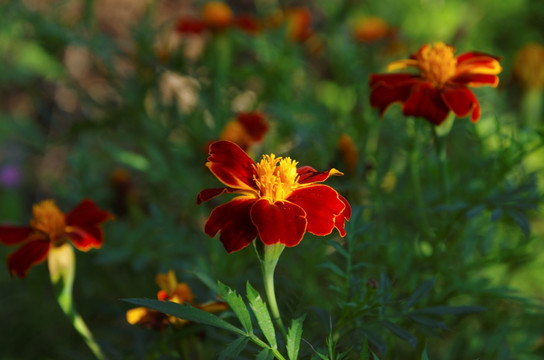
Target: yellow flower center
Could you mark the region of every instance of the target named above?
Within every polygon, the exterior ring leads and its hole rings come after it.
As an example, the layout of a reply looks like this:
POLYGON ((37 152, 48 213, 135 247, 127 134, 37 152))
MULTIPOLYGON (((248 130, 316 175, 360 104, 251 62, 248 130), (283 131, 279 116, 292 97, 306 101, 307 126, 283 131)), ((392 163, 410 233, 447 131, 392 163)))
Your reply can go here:
POLYGON ((34 229, 47 234, 51 241, 57 240, 55 239, 64 232, 66 227, 65 218, 64 214, 63 214, 52 200, 45 200, 33 206, 33 218, 30 222, 30 226, 34 229))
POLYGON ((273 154, 269 155, 264 155, 261 161, 255 165, 256 174, 254 178, 260 192, 259 196, 268 200, 272 203, 276 201, 285 200, 298 185, 298 175, 296 167, 298 163, 290 158, 277 157, 273 154))
POLYGON ((440 87, 444 85, 449 79, 455 75, 456 69, 457 61, 454 55, 454 48, 441 42, 438 42, 431 46, 427 46, 419 53, 417 55, 418 66, 421 72, 421 76, 425 79, 432 82, 435 86, 440 87))

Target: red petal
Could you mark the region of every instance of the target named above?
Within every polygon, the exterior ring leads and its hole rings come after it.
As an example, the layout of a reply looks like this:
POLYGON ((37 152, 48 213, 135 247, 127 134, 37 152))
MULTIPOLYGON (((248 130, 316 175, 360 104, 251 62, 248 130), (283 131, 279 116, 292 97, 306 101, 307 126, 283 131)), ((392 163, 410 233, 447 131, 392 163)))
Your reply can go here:
POLYGON ((306 212, 307 226, 307 231, 318 236, 323 236, 331 233, 335 226, 335 218, 341 214, 346 205, 339 199, 339 195, 335 190, 328 186, 324 185, 311 185, 294 191, 286 200, 300 206, 306 212))
POLYGON ((230 187, 241 189, 257 189, 253 179, 255 172, 253 160, 237 145, 229 141, 218 141, 211 144, 209 148, 209 156, 206 165, 211 171, 221 182, 230 187))
POLYGON ((461 54, 456 57, 458 65, 459 64, 467 62, 472 61, 476 58, 488 58, 489 60, 496 61, 500 61, 501 59, 500 57, 494 56, 486 53, 474 51, 475 52, 468 52, 461 54))
POLYGON ((112 218, 112 215, 109 213, 100 209, 92 200, 86 199, 81 202, 73 209, 66 215, 66 224, 69 226, 85 227, 90 226, 94 226, 112 218))
POLYGON ((235 25, 246 32, 251 34, 255 34, 259 32, 260 30, 260 25, 256 18, 254 16, 247 14, 240 14, 234 21, 235 25))
POLYGON ((255 203, 251 209, 251 218, 257 229, 262 242, 267 245, 271 245, 280 243, 290 247, 298 244, 303 238, 307 226, 306 215, 303 209, 297 205, 286 201, 278 201, 272 204, 267 199, 260 199, 255 203))
POLYGON ((263 114, 256 112, 249 113, 238 113, 237 120, 244 126, 245 130, 249 133, 253 140, 257 142, 261 140, 264 136, 268 130, 268 125, 263 114))
POLYGON ((206 28, 205 24, 200 20, 192 18, 183 18, 181 19, 180 19, 176 27, 177 32, 181 33, 198 34, 202 33, 206 28))
POLYGON ((80 228, 76 228, 70 229, 70 231, 62 235, 70 239, 73 244, 78 250, 83 251, 88 251, 93 248, 101 248, 103 241, 103 233, 99 227, 89 227, 84 229, 80 228))
POLYGON ((11 274, 24 278, 26 277, 26 273, 32 266, 42 262, 46 259, 50 248, 50 241, 46 239, 40 238, 26 243, 14 252, 8 257, 8 268, 11 274))
POLYGON ((309 166, 301 166, 303 167, 297 168, 297 172, 299 176, 298 183, 303 184, 321 182, 327 180, 330 176, 335 175, 344 175, 336 169, 331 169, 327 171, 323 172, 318 172, 313 168, 309 166))
POLYGON ((351 206, 343 196, 339 195, 340 200, 345 204, 345 207, 343 211, 340 215, 335 218, 335 226, 343 238, 346 235, 345 228, 345 223, 347 220, 348 222, 351 217, 351 206))
POLYGON ((231 193, 236 191, 236 189, 230 188, 213 188, 209 189, 206 189, 201 191, 197 196, 197 205, 199 205, 204 202, 208 200, 223 194, 226 193, 231 193))
POLYGON ((479 106, 478 102, 471 90, 465 87, 446 87, 442 92, 442 98, 448 107, 454 112, 456 116, 460 117, 464 117, 468 115, 474 109, 479 106))
POLYGON ((24 241, 32 233, 33 229, 29 227, 15 226, 0 226, 0 243, 7 245, 14 245, 24 241))
POLYGON ((421 82, 417 77, 407 74, 379 74, 381 75, 372 74, 370 80, 371 93, 370 96, 370 102, 371 106, 380 109, 380 115, 382 116, 391 104, 398 102, 403 103, 408 99, 416 84, 421 82))
POLYGON ((449 114, 450 110, 441 98, 439 91, 430 84, 426 83, 422 83, 414 89, 414 91, 406 101, 403 107, 403 113, 407 116, 417 116, 425 118, 436 125, 440 125, 446 118, 449 114))
POLYGON ((467 86, 477 87, 487 85, 495 87, 499 84, 499 79, 496 75, 490 74, 482 74, 464 73, 451 78, 449 82, 452 83, 467 86))
POLYGON ((241 197, 236 197, 230 201, 214 209, 211 213, 205 225, 205 233, 213 238, 219 231, 220 235, 220 240, 223 244, 226 250, 230 253, 240 250, 250 244, 257 237, 257 230, 253 224, 250 217, 250 210, 255 202, 255 198, 241 197))

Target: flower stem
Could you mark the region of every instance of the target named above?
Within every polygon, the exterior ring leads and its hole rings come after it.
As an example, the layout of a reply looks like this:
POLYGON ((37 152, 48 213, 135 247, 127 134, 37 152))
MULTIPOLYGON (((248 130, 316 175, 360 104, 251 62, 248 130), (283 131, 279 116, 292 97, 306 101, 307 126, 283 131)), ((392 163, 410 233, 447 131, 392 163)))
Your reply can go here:
POLYGON ((92 334, 82 318, 77 312, 74 306, 72 293, 75 274, 75 258, 74 251, 71 245, 67 243, 51 250, 48 256, 48 264, 51 282, 58 302, 62 310, 69 319, 77 332, 82 336, 86 343, 97 359, 102 360, 106 359, 99 346, 94 339, 92 334))
POLYGON ((440 164, 441 171, 442 185, 446 204, 450 204, 450 191, 449 174, 447 161, 446 142, 446 138, 445 136, 441 138, 438 134, 435 126, 431 124, 435 147, 440 164))
POLYGON ((280 331, 285 338, 287 334, 281 318, 278 306, 276 299, 274 283, 274 273, 279 257, 285 246, 282 244, 277 244, 273 245, 265 245, 264 254, 264 259, 261 260, 261 266, 266 294, 272 315, 273 318, 280 331))

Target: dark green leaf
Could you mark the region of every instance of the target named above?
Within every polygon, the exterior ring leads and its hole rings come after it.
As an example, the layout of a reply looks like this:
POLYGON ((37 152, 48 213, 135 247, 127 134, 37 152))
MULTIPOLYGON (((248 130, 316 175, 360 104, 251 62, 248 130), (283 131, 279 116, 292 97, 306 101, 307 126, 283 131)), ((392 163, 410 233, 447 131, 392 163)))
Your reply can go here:
POLYGON ((274 359, 274 355, 271 349, 262 349, 264 350, 260 351, 256 358, 256 360, 272 360, 274 359))
POLYGON ((447 326, 442 322, 435 319, 424 316, 418 315, 408 315, 408 317, 419 324, 430 328, 434 328, 447 329, 447 326))
POLYGON ((423 351, 421 358, 421 360, 429 360, 429 357, 428 356, 426 346, 425 349, 423 351))
POLYGON ((493 210, 491 214, 491 221, 495 222, 496 221, 501 217, 503 213, 503 209, 501 208, 497 208, 493 210))
POLYGON ((236 315, 243 327, 247 333, 253 333, 253 328, 250 314, 241 296, 239 295, 233 290, 220 282, 218 284, 220 294, 229 305, 232 310, 236 315))
POLYGON ((268 341, 272 348, 277 349, 277 345, 276 336, 273 324, 267 307, 260 295, 248 282, 246 286, 247 290, 247 295, 250 305, 250 306, 254 313, 258 323, 264 335, 268 341))
POLYGON ((512 208, 506 210, 507 214, 516 222, 526 237, 530 237, 530 224, 528 219, 526 215, 522 212, 512 208))
POLYGON ((235 358, 244 350, 248 343, 249 339, 247 336, 243 336, 230 343, 219 355, 219 360, 230 359, 228 358, 233 359, 235 358))
POLYGON ((485 205, 479 205, 469 209, 466 213, 466 218, 471 218, 476 216, 480 214, 486 208, 485 205))
POLYGON ((391 331, 394 334, 400 338, 406 341, 414 348, 416 348, 417 344, 417 339, 410 333, 405 329, 402 327, 398 325, 388 321, 384 321, 383 323, 385 327, 391 331))
POLYGON ((302 331, 303 330, 302 325, 306 315, 305 315, 293 320, 291 325, 288 330, 287 340, 287 344, 286 346, 289 359, 294 360, 298 358, 298 354, 300 347, 300 343, 301 339, 302 331))
POLYGON ((417 303, 418 301, 427 296, 434 286, 435 282, 435 278, 434 277, 426 281, 418 287, 404 305, 404 309, 405 311, 409 309, 417 303))
POLYGON ((148 299, 139 299, 135 298, 133 299, 124 299, 124 301, 137 305, 146 307, 154 310, 190 321, 220 328, 234 332, 241 335, 245 335, 244 331, 223 320, 215 315, 188 305, 182 305, 177 303, 148 299))
POLYGON ((416 310, 411 313, 416 314, 443 315, 452 315, 467 314, 479 312, 486 310, 486 307, 474 306, 437 306, 433 307, 430 307, 416 310))

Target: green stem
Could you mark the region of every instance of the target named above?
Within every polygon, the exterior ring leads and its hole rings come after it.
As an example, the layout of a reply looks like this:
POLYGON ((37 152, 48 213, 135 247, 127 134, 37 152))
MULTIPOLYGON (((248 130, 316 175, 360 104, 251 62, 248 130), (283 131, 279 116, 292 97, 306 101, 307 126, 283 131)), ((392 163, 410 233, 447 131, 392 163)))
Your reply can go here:
POLYGON ((71 245, 67 243, 59 247, 52 249, 48 257, 48 265, 52 286, 61 309, 70 320, 74 328, 83 338, 97 359, 102 360, 106 359, 99 346, 94 339, 92 334, 82 318, 77 312, 73 303, 73 284, 75 276, 75 258, 74 251, 71 245))
POLYGON ((447 140, 445 136, 441 138, 438 134, 435 125, 431 124, 435 147, 440 164, 441 171, 442 185, 446 204, 450 204, 450 191, 449 174, 447 161, 447 157, 446 146, 447 140))
POLYGON ((265 245, 264 254, 264 258, 261 262, 261 266, 266 294, 272 315, 273 318, 280 331, 285 339, 287 334, 281 318, 280 313, 276 299, 274 283, 274 273, 279 257, 285 246, 282 244, 277 244, 273 245, 265 245))

